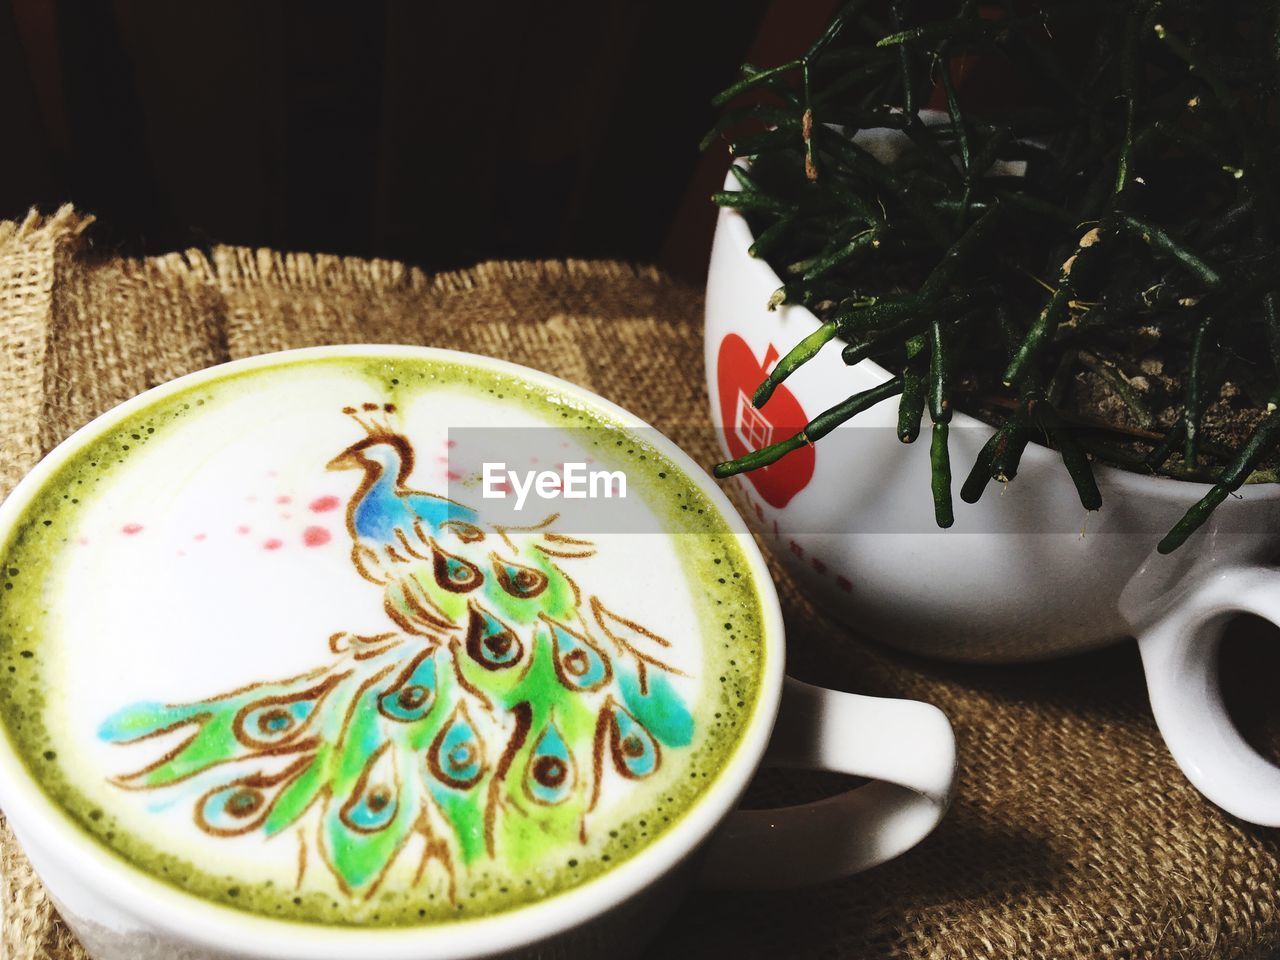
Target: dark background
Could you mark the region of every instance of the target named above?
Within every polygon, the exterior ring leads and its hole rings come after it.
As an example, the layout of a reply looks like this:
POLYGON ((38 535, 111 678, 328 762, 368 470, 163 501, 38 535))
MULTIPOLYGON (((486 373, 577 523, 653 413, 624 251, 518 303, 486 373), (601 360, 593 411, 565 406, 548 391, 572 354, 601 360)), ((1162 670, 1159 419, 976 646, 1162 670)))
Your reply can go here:
POLYGON ((834 9, 834 0, 557 0, 550 2, 387 0, 335 4, 164 0, 0 0, 0 219, 21 218, 32 205, 48 212, 67 200, 99 217, 95 242, 123 252, 144 253, 223 243, 401 259, 429 268, 457 267, 493 258, 608 257, 654 262, 697 282, 705 268, 713 214, 707 200, 727 164, 722 148, 700 157, 696 145, 713 120, 710 97, 733 80, 742 60, 772 64, 805 47, 834 9))

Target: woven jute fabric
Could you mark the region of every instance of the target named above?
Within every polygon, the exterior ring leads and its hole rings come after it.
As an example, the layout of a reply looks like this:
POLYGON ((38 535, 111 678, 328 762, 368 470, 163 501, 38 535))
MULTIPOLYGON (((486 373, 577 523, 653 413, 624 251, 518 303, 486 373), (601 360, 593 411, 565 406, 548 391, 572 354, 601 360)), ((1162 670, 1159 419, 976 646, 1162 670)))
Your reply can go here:
MULTIPOLYGON (((867 694, 919 698, 942 706, 957 727, 960 767, 957 799, 941 828, 918 848, 871 873, 839 883, 779 893, 693 894, 659 936, 652 957, 955 958, 1192 960, 1271 957, 1280 943, 1280 832, 1244 826, 1212 807, 1185 782, 1153 726, 1133 645, 1046 666, 961 667, 924 662, 886 651, 830 623, 808 606, 782 571, 777 571, 788 623, 790 671, 804 679, 867 694)), ((488 263, 465 272, 430 275, 400 264, 223 247, 134 261, 94 249, 86 217, 68 209, 0 227, 0 486, 4 492, 50 447, 95 415, 153 385, 218 362, 268 351, 325 343, 396 342, 461 348, 537 367, 593 389, 656 425, 703 462, 712 461, 701 360, 701 291, 672 283, 654 270, 613 263, 488 263)), ((84 956, 50 904, 7 829, 0 832, 0 900, 4 921, 0 960, 69 960, 84 956)), ((845 786, 832 777, 771 773, 760 776, 749 799, 758 806, 811 798, 845 786)))

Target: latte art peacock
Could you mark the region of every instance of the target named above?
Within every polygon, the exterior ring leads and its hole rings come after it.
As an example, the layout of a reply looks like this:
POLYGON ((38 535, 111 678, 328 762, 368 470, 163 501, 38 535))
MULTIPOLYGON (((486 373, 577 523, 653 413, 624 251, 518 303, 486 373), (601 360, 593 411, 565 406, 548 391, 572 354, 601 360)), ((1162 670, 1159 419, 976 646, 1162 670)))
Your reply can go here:
POLYGON ((565 569, 595 556, 592 540, 555 533, 556 514, 526 528, 488 525, 476 511, 442 496, 408 488, 415 452, 409 439, 390 425, 394 405, 345 409, 367 434, 328 463, 330 468, 360 470, 363 480, 345 508, 353 568, 383 599, 389 630, 371 635, 337 632, 327 639, 328 664, 297 677, 255 683, 198 702, 172 705, 146 702, 125 707, 102 725, 100 737, 122 745, 184 730, 185 739, 153 762, 114 781, 123 789, 182 791, 193 781, 201 784, 191 806, 198 828, 213 836, 274 835, 299 829, 312 807, 321 810, 314 840, 300 833, 299 872, 305 872, 311 847, 345 892, 370 897, 411 838, 421 839, 421 868, 435 859, 447 869, 453 898, 455 871, 486 857, 521 862, 552 845, 585 844, 606 777, 642 780, 661 768, 664 750, 687 747, 693 738, 694 720, 668 677, 683 673, 662 658, 672 641, 609 609, 565 569), (284 769, 244 771, 247 760, 288 757, 284 769), (237 774, 209 788, 202 774, 234 764, 237 774))
POLYGON ((224 376, 166 388, 99 424, 25 503, 0 556, 0 726, 49 800, 103 851, 163 884, 237 910, 306 923, 396 927, 453 922, 533 905, 634 866, 632 858, 673 834, 736 753, 756 705, 764 656, 757 575, 733 528, 701 489, 649 439, 547 383, 444 356, 389 356, 357 347, 355 354, 261 361, 224 376), (581 462, 627 475, 626 521, 610 525, 620 502, 556 498, 516 512, 513 501, 485 497, 482 468, 492 453, 519 472, 581 462))

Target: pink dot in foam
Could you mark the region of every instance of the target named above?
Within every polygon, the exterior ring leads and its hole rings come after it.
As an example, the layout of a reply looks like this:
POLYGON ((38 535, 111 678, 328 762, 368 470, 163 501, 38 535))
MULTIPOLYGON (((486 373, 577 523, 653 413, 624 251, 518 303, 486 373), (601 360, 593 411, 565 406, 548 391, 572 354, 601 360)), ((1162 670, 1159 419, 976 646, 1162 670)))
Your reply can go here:
POLYGON ((262 544, 264 550, 272 551, 280 549, 283 545, 283 543, 280 539, 274 538, 270 538, 262 544))
POLYGON ((286 520, 290 520, 293 514, 287 513, 281 513, 281 519, 286 520))
POLYGON ((288 504, 292 502, 292 498, 287 495, 281 495, 276 498, 276 504, 288 504))
POLYGON ((84 546, 89 544, 89 540, 86 536, 82 536, 78 538, 77 542, 79 545, 84 546))
POLYGON ((202 532, 197 534, 193 537, 197 541, 203 541, 207 539, 207 534, 202 532))
POLYGON ((130 523, 125 525, 121 528, 123 533, 126 535, 135 535, 143 530, 143 525, 136 523, 130 523))
POLYGON ((241 525, 237 527, 237 533, 243 535, 247 535, 250 531, 250 527, 246 525, 241 525))
POLYGON ((245 498, 249 502, 256 502, 257 498, 256 495, 249 495, 245 498))
POLYGON ((445 446, 448 448, 453 448, 457 446, 457 441, 450 439, 445 441, 445 446))
POLYGON ((339 498, 331 495, 318 497, 310 503, 309 508, 312 512, 321 513, 331 511, 337 508, 340 503, 339 498))
POLYGON ((446 472, 446 478, 450 481, 458 481, 462 479, 462 475, 454 471, 451 470, 446 472))
POLYGON ((303 541, 306 546, 311 547, 318 547, 327 544, 331 539, 331 533, 326 529, 319 526, 308 526, 303 533, 303 541))

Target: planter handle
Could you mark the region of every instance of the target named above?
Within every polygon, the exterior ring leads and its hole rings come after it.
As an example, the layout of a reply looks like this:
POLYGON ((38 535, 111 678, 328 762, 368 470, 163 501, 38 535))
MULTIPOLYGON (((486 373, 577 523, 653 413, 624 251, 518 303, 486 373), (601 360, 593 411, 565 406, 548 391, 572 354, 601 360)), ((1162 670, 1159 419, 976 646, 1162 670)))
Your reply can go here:
POLYGON ((1215 572, 1169 612, 1140 632, 1138 638, 1154 716, 1169 749, 1186 776, 1206 797, 1236 817, 1262 826, 1280 826, 1280 768, 1263 758, 1240 735, 1226 712, 1218 680, 1218 650, 1225 625, 1232 613, 1254 613, 1280 626, 1280 571, 1262 567, 1234 567, 1215 572))
POLYGON ((876 780, 826 800, 770 810, 739 810, 730 814, 707 845, 700 883, 713 889, 771 889, 826 882, 865 870, 909 850, 933 830, 948 806, 954 782, 956 762, 955 738, 949 721, 937 707, 914 701, 877 698, 825 689, 787 678, 780 713, 763 763, 770 766, 828 770, 876 780))

